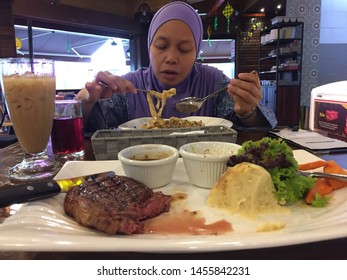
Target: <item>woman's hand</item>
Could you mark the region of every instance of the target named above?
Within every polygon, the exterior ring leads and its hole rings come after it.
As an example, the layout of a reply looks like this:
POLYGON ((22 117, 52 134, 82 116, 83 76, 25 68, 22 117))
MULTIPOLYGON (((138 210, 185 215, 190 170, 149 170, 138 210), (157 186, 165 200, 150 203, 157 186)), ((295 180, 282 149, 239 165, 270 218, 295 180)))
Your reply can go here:
POLYGON ((105 99, 111 97, 114 93, 118 93, 123 94, 129 92, 135 93, 137 92, 133 84, 129 81, 119 76, 114 75, 109 72, 105 71, 104 72, 100 71, 102 72, 98 72, 93 82, 87 82, 85 85, 85 89, 82 89, 78 94, 77 98, 82 99, 85 103, 94 104, 100 99, 105 99))
POLYGON ((253 71, 250 73, 240 73, 238 76, 239 79, 231 79, 230 84, 228 86, 228 90, 229 94, 233 97, 234 101, 234 110, 237 115, 242 116, 247 116, 251 111, 252 113, 253 108, 257 106, 260 101, 262 97, 262 94, 260 82, 257 72, 253 71))
POLYGON ((86 82, 85 88, 81 89, 77 95, 76 99, 82 100, 83 104, 83 115, 84 121, 86 126, 91 113, 94 106, 96 102, 100 99, 105 99, 111 97, 113 94, 118 93, 123 94, 127 92, 135 93, 137 92, 133 84, 129 81, 121 77, 113 75, 109 72, 98 72, 93 82, 86 82))

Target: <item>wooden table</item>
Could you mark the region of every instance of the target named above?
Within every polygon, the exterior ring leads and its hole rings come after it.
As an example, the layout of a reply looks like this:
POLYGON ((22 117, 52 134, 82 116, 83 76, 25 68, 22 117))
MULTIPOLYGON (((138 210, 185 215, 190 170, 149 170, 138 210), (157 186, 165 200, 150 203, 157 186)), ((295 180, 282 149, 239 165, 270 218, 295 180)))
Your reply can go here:
MULTIPOLYGON (((228 259, 232 260, 263 259, 267 260, 274 259, 347 259, 347 237, 345 238, 289 246, 258 249, 226 251, 220 252, 196 253, 172 254, 143 253, 125 252, 16 252, 0 252, 0 259, 55 259, 59 260, 78 259, 125 259, 129 260, 136 259, 161 259, 165 260, 172 259, 197 259, 228 259)), ((10 167, 22 160, 22 151, 19 144, 15 143, 3 149, 0 149, 0 187, 10 181, 6 173, 10 167)), ((259 132, 238 132, 237 143, 241 144, 247 140, 259 140, 266 134, 259 132)), ((336 160, 345 164, 347 163, 347 153, 344 154, 324 155, 323 158, 336 160)), ((86 139, 86 160, 95 160, 90 140, 86 139)), ((7 214, 0 210, 0 214, 3 220, 7 214)))

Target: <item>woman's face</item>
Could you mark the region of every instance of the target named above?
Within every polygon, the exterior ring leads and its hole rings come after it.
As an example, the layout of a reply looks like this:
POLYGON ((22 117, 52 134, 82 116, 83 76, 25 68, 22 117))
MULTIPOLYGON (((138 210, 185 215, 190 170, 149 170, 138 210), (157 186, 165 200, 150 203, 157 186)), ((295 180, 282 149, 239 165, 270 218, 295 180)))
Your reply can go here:
POLYGON ((174 86, 180 83, 187 77, 191 70, 196 58, 196 48, 193 34, 188 26, 183 22, 179 20, 170 20, 162 25, 156 32, 153 38, 150 48, 150 61, 156 77, 162 83, 169 86, 174 86))

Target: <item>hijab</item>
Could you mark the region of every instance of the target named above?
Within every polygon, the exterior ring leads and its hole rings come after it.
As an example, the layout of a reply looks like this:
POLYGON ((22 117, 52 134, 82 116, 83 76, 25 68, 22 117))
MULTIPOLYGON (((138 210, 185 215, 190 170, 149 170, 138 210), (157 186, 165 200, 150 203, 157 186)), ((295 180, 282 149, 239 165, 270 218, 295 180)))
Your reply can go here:
MULTIPOLYGON (((173 116, 180 117, 185 117, 189 115, 176 110, 175 105, 179 99, 190 96, 203 97, 219 88, 223 75, 222 71, 210 66, 194 63, 191 71, 185 80, 175 86, 177 94, 168 100, 161 117, 168 118, 173 116)), ((171 20, 180 20, 187 24, 193 34, 198 56, 201 44, 203 36, 203 26, 199 15, 189 4, 179 1, 175 1, 163 6, 154 16, 149 27, 148 38, 148 51, 156 32, 163 24, 171 20)), ((137 88, 154 90, 159 92, 170 89, 172 87, 162 84, 155 76, 151 64, 146 68, 141 68, 134 72, 129 73, 123 76, 133 83, 137 88)), ((150 116, 148 105, 145 94, 128 94, 129 115, 131 119, 150 116)), ((212 116, 215 99, 213 98, 206 101, 201 109, 190 115, 199 115, 212 116)))
POLYGON ((197 54, 198 55, 200 50, 200 46, 203 38, 203 31, 202 22, 198 14, 190 5, 183 2, 171 2, 165 6, 160 9, 154 16, 152 20, 149 28, 148 37, 147 44, 148 42, 148 51, 151 44, 154 36, 159 27, 168 21, 173 20, 180 20, 186 23, 192 32, 194 37, 197 54))

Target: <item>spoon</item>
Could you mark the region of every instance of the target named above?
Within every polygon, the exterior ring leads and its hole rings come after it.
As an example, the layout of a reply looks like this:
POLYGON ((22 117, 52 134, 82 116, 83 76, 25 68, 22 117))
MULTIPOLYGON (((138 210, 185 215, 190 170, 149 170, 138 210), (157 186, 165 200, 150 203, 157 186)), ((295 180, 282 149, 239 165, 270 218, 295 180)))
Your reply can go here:
MULTIPOLYGON (((184 113, 192 113, 200 109, 204 102, 208 99, 215 96, 224 91, 228 88, 226 87, 223 88, 218 90, 210 94, 203 98, 191 97, 187 97, 180 100, 176 103, 176 109, 181 112, 184 113)), ((255 70, 253 70, 249 73, 253 74, 258 75, 258 72, 255 70)))
POLYGON ((227 87, 222 88, 210 94, 203 98, 193 97, 187 97, 180 100, 176 103, 176 109, 181 112, 184 113, 192 113, 196 111, 201 108, 201 107, 206 100, 215 96, 219 94, 227 89, 227 87))

